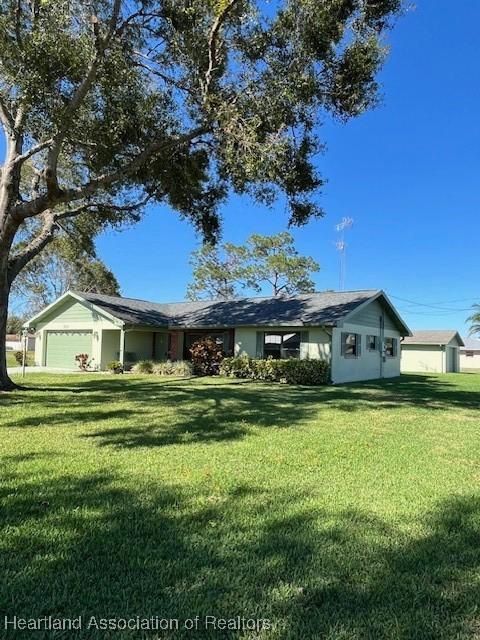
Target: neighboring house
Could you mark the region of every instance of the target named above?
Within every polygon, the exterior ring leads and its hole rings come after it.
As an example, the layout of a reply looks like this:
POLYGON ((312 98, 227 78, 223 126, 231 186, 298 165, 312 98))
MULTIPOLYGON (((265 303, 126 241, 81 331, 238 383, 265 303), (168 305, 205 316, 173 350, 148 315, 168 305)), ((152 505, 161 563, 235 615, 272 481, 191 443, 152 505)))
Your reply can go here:
MULTIPOLYGON (((22 336, 14 334, 7 334, 6 339, 6 349, 9 351, 23 351, 23 340, 22 336)), ((33 351, 35 348, 35 336, 28 336, 27 341, 27 351, 33 351)))
POLYGON ((460 349, 464 344, 458 332, 454 330, 423 330, 414 332, 410 337, 406 337, 402 342, 401 353, 401 372, 421 372, 444 373, 460 371, 460 349))
POLYGON ((480 340, 472 338, 463 338, 464 346, 460 348, 460 370, 464 371, 473 370, 480 370, 480 340))
POLYGON ((69 291, 25 324, 37 332, 36 365, 58 368, 74 368, 76 354, 87 352, 95 369, 105 369, 111 360, 129 364, 142 359, 187 359, 191 345, 203 336, 211 336, 221 344, 226 353, 256 357, 325 359, 330 362, 332 382, 341 382, 399 376, 400 372, 400 338, 411 333, 383 291, 367 290, 335 293, 317 293, 280 297, 248 298, 225 301, 202 301, 159 304, 140 300, 69 291))

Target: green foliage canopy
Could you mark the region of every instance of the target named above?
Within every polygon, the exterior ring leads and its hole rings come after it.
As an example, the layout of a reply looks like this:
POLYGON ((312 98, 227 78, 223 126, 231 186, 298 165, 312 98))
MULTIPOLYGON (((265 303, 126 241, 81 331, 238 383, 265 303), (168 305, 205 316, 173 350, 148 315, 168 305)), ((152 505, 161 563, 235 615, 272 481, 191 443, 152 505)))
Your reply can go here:
POLYGON ((312 257, 299 255, 294 245, 294 239, 290 233, 283 232, 272 236, 263 236, 255 233, 249 237, 244 245, 235 245, 227 242, 220 246, 205 245, 192 254, 193 280, 187 290, 187 297, 194 300, 203 297, 217 299, 230 299, 239 296, 239 289, 251 289, 258 293, 262 291, 262 286, 267 285, 271 287, 272 295, 289 294, 310 292, 314 290, 314 283, 311 278, 311 273, 319 271, 320 267, 312 257))

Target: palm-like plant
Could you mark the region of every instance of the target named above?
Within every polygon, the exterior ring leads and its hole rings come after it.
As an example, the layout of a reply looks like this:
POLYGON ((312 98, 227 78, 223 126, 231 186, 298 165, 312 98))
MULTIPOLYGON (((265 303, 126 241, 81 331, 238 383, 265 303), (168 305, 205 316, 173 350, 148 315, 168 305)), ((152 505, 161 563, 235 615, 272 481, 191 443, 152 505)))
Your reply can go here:
POLYGON ((480 334, 480 304, 473 305, 474 312, 471 316, 467 318, 467 321, 472 323, 470 327, 470 335, 476 334, 480 334))

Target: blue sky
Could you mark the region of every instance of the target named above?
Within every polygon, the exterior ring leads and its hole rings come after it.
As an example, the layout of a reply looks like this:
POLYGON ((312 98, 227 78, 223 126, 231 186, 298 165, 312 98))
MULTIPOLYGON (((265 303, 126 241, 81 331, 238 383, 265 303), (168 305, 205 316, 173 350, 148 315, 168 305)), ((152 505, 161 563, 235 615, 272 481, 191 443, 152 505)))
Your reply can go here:
MULTIPOLYGON (((348 234, 346 289, 385 288, 411 328, 457 328, 465 335, 469 305, 479 300, 480 208, 479 170, 480 132, 479 108, 480 88, 480 62, 478 50, 478 25, 480 21, 480 3, 475 0, 419 0, 415 9, 402 18, 388 38, 392 50, 380 78, 384 100, 379 108, 346 124, 326 122, 322 132, 328 151, 318 158, 318 167, 328 182, 319 200, 327 216, 293 232, 299 252, 313 256, 322 266, 315 278, 317 289, 338 288, 339 259, 334 244, 336 238, 335 225, 344 215, 354 218, 354 226, 348 234)), ((165 207, 152 207, 141 224, 122 232, 106 234, 98 240, 99 256, 113 269, 126 296, 162 301, 183 299, 190 277, 189 254, 200 242, 189 225, 165 207)), ((271 234, 285 229, 287 220, 282 204, 271 210, 234 196, 223 208, 223 240, 240 243, 252 232, 271 234)))

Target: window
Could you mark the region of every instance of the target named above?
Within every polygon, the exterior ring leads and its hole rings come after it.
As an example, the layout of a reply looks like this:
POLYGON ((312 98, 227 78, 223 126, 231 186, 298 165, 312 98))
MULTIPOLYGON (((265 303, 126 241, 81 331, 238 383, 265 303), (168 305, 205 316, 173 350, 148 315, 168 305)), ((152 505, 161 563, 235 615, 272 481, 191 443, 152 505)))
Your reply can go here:
POLYGON ((466 357, 474 357, 474 351, 469 350, 465 352, 466 357))
POLYGON ((367 335, 367 347, 369 351, 377 351, 378 349, 378 336, 374 335, 367 335))
POLYGON ((386 337, 384 342, 385 346, 385 356, 390 357, 396 357, 397 353, 397 339, 388 337, 386 337))
POLYGON ((273 333, 264 333, 264 357, 266 358, 270 357, 276 359, 300 358, 300 348, 301 338, 299 332, 292 333, 290 332, 277 332, 273 333))
POLYGON ((350 333, 342 333, 342 353, 344 357, 358 357, 360 354, 360 342, 361 338, 360 334, 350 333))

